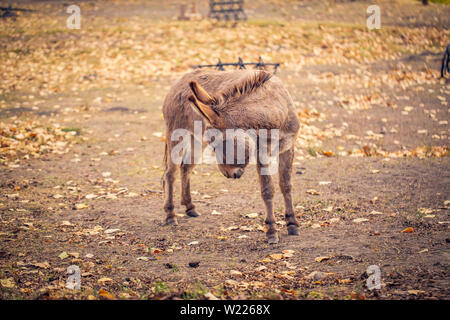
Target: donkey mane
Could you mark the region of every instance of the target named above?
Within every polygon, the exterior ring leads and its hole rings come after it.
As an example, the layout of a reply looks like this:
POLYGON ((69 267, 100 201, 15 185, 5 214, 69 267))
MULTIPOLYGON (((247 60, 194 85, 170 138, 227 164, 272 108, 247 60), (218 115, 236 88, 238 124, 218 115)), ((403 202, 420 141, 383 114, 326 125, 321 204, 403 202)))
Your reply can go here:
POLYGON ((238 99, 243 96, 250 94, 259 88, 264 85, 264 83, 268 81, 272 76, 271 74, 263 71, 257 71, 243 80, 233 85, 229 88, 221 92, 215 99, 218 105, 231 99, 238 99))

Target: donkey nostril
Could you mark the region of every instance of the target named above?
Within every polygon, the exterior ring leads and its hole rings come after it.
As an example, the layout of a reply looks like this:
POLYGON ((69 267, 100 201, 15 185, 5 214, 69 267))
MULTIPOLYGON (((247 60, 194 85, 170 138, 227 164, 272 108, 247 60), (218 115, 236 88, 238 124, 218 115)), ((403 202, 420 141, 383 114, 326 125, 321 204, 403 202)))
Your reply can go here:
POLYGON ((244 171, 240 170, 238 171, 233 174, 233 178, 237 179, 241 177, 243 173, 243 172, 244 171))

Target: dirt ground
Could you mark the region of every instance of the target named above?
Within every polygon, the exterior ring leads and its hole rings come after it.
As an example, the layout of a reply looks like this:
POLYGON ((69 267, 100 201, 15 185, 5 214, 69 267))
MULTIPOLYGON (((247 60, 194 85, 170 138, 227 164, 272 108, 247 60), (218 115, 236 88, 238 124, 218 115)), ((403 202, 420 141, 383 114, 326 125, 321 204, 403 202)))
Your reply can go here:
MULTIPOLYGON (((40 56, 12 64, 3 72, 0 99, 0 122, 5 126, 34 121, 36 126, 57 128, 72 135, 61 152, 9 153, 2 141, 0 172, 0 299, 203 299, 208 292, 221 299, 450 299, 449 256, 450 161, 448 155, 450 81, 438 78, 444 45, 449 42, 450 6, 431 4, 426 8, 413 1, 378 2, 383 10, 387 8, 385 32, 368 36, 375 44, 392 43, 392 47, 361 58, 346 57, 345 46, 370 33, 364 29, 366 2, 337 1, 331 8, 320 1, 256 1, 247 7, 249 21, 233 29, 227 26, 209 26, 205 33, 224 34, 223 48, 206 58, 181 62, 177 69, 163 73, 158 64, 152 77, 126 68, 109 70, 111 76, 90 70, 79 57, 58 75, 39 62, 40 56), (187 218, 179 201, 179 178, 175 190, 179 226, 164 226, 163 195, 161 186, 164 124, 161 111, 162 102, 171 84, 193 64, 214 62, 219 58, 244 56, 248 60, 258 58, 248 52, 267 54, 271 60, 284 59, 277 76, 283 80, 294 100, 302 125, 298 139, 293 174, 293 199, 300 230, 299 236, 288 236, 283 220, 283 202, 278 186, 274 202, 281 242, 268 246, 264 232, 264 210, 254 165, 238 180, 225 179, 214 165, 198 165, 192 177, 193 200, 202 216, 187 218), (291 51, 292 44, 280 40, 277 48, 254 44, 245 52, 230 49, 233 39, 226 31, 239 38, 240 28, 271 34, 293 25, 306 46, 291 51), (81 268, 81 290, 66 289, 67 268, 73 264, 81 268), (369 290, 366 285, 368 266, 377 265, 381 271, 381 290, 369 290), (70 81, 80 67, 86 78, 75 89, 70 81), (320 42, 330 36, 336 36, 326 45, 320 42)), ((183 54, 195 56, 200 47, 178 53, 154 32, 173 20, 179 9, 174 1, 157 2, 79 2, 85 13, 81 19, 99 18, 99 24, 89 25, 85 35, 71 31, 46 31, 45 18, 33 37, 21 30, 8 34, 10 25, 31 28, 26 22, 48 10, 49 17, 58 23, 66 19, 62 2, 17 2, 17 6, 38 11, 21 13, 16 21, 1 19, 2 52, 10 58, 13 51, 25 59, 44 43, 54 52, 73 44, 81 52, 86 45, 99 46, 100 50, 127 45, 126 40, 160 50, 172 58, 183 54), (114 41, 101 40, 109 33, 108 20, 119 32, 114 41), (128 25, 129 19, 146 20, 147 28, 140 30, 128 25)), ((199 38, 203 30, 190 21, 180 24, 199 38)), ((200 14, 208 11, 206 1, 197 1, 200 14)), ((96 59, 96 51, 86 51, 85 60, 96 59)))

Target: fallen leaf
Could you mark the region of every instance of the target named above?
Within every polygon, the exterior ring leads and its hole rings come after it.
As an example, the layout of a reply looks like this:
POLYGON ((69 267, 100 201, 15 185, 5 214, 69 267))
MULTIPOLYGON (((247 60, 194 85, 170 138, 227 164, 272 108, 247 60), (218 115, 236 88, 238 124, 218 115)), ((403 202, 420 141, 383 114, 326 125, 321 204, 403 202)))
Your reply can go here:
POLYGON ((428 215, 426 214, 431 214, 434 210, 430 208, 419 208, 418 210, 421 214, 428 215))
POLYGON ((319 262, 325 261, 330 259, 330 257, 328 256, 318 256, 320 257, 316 257, 315 260, 315 261, 321 263, 319 262))
POLYGON ((274 260, 279 260, 283 258, 283 255, 281 254, 272 254, 268 256, 274 260))
POLYGON ((64 251, 65 252, 63 252, 59 255, 58 256, 61 260, 65 259, 70 255, 66 254, 68 253, 64 251))
POLYGON ((83 203, 79 203, 75 205, 75 207, 77 210, 81 210, 87 208, 88 206, 87 204, 83 203))
POLYGON ((305 192, 312 195, 320 195, 320 194, 317 190, 313 189, 309 189, 305 192))
POLYGON ((13 288, 15 287, 15 283, 14 278, 10 277, 11 278, 0 279, 0 283, 2 287, 9 288, 13 288))
POLYGON ((104 231, 105 234, 109 234, 118 232, 119 231, 121 230, 119 229, 115 228, 117 229, 108 229, 104 231))
POLYGON ((138 257, 137 260, 144 261, 149 261, 149 258, 144 256, 140 256, 142 257, 138 257))
POLYGON ((258 213, 248 213, 250 214, 246 214, 245 217, 250 218, 254 218, 258 217, 258 213))
POLYGON ((99 279, 98 278, 97 282, 102 285, 103 285, 108 282, 113 282, 113 279, 107 277, 103 277, 99 279))
POLYGON ((73 257, 77 259, 79 258, 79 253, 77 252, 69 252, 68 255, 73 257))
POLYGON ((255 271, 259 272, 264 270, 268 268, 265 266, 260 266, 256 268, 255 271))
POLYGON ((218 298, 211 293, 212 292, 208 292, 204 294, 204 297, 208 300, 219 300, 219 298, 218 298))
POLYGON ((39 268, 47 269, 50 268, 50 263, 49 265, 48 261, 43 261, 45 262, 35 263, 31 265, 38 267, 39 268))
POLYGON ((338 283, 341 284, 349 284, 353 281, 351 279, 347 278, 345 279, 338 279, 338 283))
POLYGON ((413 227, 409 227, 405 228, 402 232, 403 233, 414 233, 414 231, 415 231, 413 227))
POLYGON ((228 280, 225 280, 225 284, 232 286, 238 286, 238 282, 234 280, 230 279, 226 279, 228 280))
POLYGON ((352 221, 355 223, 360 223, 369 221, 369 219, 365 218, 357 218, 352 221))
POLYGON ((283 255, 284 258, 288 258, 293 257, 295 251, 293 250, 284 250, 282 251, 283 255))
POLYGON ((408 293, 413 295, 417 295, 421 293, 425 293, 425 291, 419 290, 408 290, 408 293))
POLYGON ((107 291, 103 289, 100 289, 98 292, 98 293, 100 296, 109 300, 115 300, 116 298, 111 294, 107 291))

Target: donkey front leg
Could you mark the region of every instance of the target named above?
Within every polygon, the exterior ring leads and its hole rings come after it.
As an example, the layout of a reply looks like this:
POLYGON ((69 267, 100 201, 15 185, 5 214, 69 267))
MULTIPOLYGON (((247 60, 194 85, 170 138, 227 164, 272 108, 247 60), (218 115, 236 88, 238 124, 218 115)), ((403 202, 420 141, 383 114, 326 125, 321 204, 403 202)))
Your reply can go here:
POLYGON ((164 190, 165 198, 164 209, 166 213, 166 219, 165 221, 166 225, 178 225, 174 210, 173 197, 173 188, 175 179, 175 175, 178 168, 176 164, 172 163, 172 161, 167 161, 167 167, 165 171, 163 179, 164 185, 164 190))
POLYGON ((269 244, 275 244, 279 242, 279 240, 275 224, 275 219, 273 210, 273 206, 274 188, 271 176, 266 174, 262 174, 261 171, 262 166, 258 163, 257 168, 259 178, 261 190, 261 194, 266 208, 266 218, 265 223, 267 227, 267 231, 266 233, 269 244))
POLYGON ((193 164, 181 164, 180 172, 181 176, 181 204, 186 206, 186 214, 191 217, 196 217, 200 215, 195 211, 195 206, 192 202, 190 188, 190 176, 193 169, 195 165, 193 164))
POLYGON ((292 167, 294 152, 293 147, 291 149, 281 154, 280 153, 279 170, 279 186, 284 198, 285 208, 285 213, 286 223, 289 235, 298 235, 298 227, 299 225, 295 217, 294 209, 293 207, 291 191, 292 187, 291 181, 292 167))

